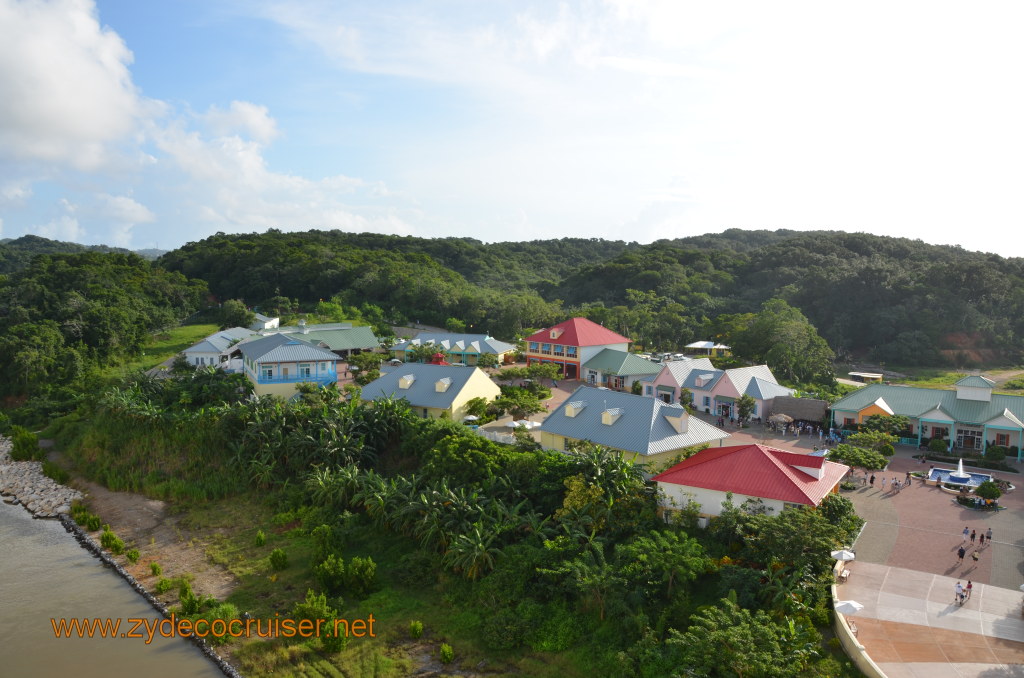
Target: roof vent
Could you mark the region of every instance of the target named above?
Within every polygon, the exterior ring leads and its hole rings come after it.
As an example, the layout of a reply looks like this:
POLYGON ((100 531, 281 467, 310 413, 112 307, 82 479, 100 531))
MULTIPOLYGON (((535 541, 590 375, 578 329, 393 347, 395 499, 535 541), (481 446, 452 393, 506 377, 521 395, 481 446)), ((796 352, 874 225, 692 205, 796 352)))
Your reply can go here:
POLYGON ((308 329, 307 324, 305 319, 301 319, 297 322, 302 334, 308 334, 308 329))
POLYGON ((605 409, 602 413, 602 423, 609 426, 613 425, 621 416, 623 413, 623 408, 611 408, 609 409, 605 409))
POLYGON ((449 377, 445 377, 435 382, 435 392, 446 392, 452 383, 452 379, 449 377))
POLYGON ((571 418, 577 416, 587 405, 587 401, 574 401, 568 403, 565 407, 565 415, 571 418))
POLYGON ((401 377, 398 384, 400 389, 409 389, 413 384, 415 380, 415 374, 408 374, 401 377))

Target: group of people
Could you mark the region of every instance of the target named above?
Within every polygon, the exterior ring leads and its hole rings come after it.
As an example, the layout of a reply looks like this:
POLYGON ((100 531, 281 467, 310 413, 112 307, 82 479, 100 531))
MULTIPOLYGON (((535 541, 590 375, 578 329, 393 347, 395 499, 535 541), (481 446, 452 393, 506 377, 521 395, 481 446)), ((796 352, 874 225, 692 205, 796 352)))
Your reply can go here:
MULTIPOLYGON (((911 486, 912 482, 912 474, 908 471, 902 481, 897 477, 893 477, 891 481, 891 492, 895 493, 899 493, 901 489, 911 486)), ((889 477, 882 476, 881 481, 881 489, 884 494, 887 490, 887 486, 889 483, 889 477)), ((875 474, 871 474, 868 480, 869 486, 874 487, 876 480, 875 474)))
POLYGON ((963 605, 966 600, 970 599, 973 587, 972 581, 968 580, 966 587, 962 585, 960 581, 957 581, 955 585, 955 596, 954 603, 961 605, 963 605))
POLYGON ((974 546, 977 539, 979 547, 970 554, 972 559, 976 564, 979 559, 979 553, 985 547, 986 541, 991 545, 992 535, 992 530, 990 526, 986 532, 980 534, 975 530, 969 528, 969 526, 966 526, 962 532, 962 542, 957 551, 958 559, 958 564, 962 564, 969 548, 974 546), (968 541, 971 543, 968 547, 968 541))

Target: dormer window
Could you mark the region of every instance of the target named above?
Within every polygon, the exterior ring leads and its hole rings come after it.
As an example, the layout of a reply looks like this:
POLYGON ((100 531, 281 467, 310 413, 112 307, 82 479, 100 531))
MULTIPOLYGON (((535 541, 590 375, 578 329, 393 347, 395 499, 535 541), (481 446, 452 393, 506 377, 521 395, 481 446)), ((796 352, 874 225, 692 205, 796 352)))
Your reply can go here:
POLYGON ((452 379, 448 377, 440 379, 435 383, 435 392, 446 392, 451 385, 452 379))
POLYGON ((587 401, 574 401, 567 404, 564 411, 566 416, 571 418, 577 416, 587 405, 587 401))
POLYGON ((664 416, 666 420, 679 435, 687 432, 687 415, 684 409, 667 411, 664 416))
POLYGON ((560 328, 554 328, 549 333, 551 339, 556 339, 563 334, 564 330, 560 328))
POLYGON ((408 374, 401 377, 398 384, 400 389, 409 389, 413 384, 415 380, 415 374, 408 374))
POLYGON ((603 411, 602 414, 602 424, 610 426, 614 424, 619 419, 623 413, 623 408, 611 408, 603 411))

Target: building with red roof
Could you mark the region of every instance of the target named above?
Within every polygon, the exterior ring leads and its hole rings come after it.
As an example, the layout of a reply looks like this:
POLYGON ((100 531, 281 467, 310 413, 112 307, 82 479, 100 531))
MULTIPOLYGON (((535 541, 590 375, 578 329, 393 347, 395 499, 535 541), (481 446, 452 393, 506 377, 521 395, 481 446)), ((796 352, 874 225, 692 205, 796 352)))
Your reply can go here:
POLYGON ((622 351, 628 351, 631 340, 596 323, 585 318, 577 317, 540 331, 525 338, 527 365, 539 363, 551 363, 559 365, 565 378, 578 379, 581 373, 580 366, 607 348, 622 351))
POLYGON ((748 499, 759 499, 776 514, 786 508, 805 506, 817 507, 827 495, 837 491, 839 483, 849 470, 847 466, 826 460, 821 456, 795 453, 757 444, 706 449, 653 477, 664 497, 661 504, 665 510, 679 509, 692 500, 701 506, 701 515, 719 516, 727 493, 733 494, 733 503, 738 506, 748 499))

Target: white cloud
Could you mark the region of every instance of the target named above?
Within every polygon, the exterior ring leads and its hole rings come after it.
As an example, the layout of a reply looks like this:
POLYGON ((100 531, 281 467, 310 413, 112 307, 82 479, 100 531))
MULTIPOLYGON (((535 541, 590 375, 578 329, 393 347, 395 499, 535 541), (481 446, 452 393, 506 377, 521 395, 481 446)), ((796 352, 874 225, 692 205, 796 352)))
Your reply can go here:
POLYGON ((53 0, 49 2, 27 2, 15 0, 0 0, 0 117, 0 158, 9 161, 37 161, 79 169, 94 169, 107 163, 116 145, 134 134, 138 120, 149 105, 141 100, 132 83, 128 67, 133 57, 118 34, 99 25, 93 3, 87 0, 53 0))
POLYGON ((223 137, 239 132, 262 144, 268 143, 278 135, 276 122, 269 114, 267 107, 243 101, 232 101, 228 110, 223 110, 215 106, 211 106, 208 112, 202 117, 215 136, 223 137))
POLYGON ((85 230, 81 226, 76 218, 70 215, 63 215, 52 220, 45 224, 32 229, 36 235, 55 240, 73 242, 84 242, 86 234, 85 230))

